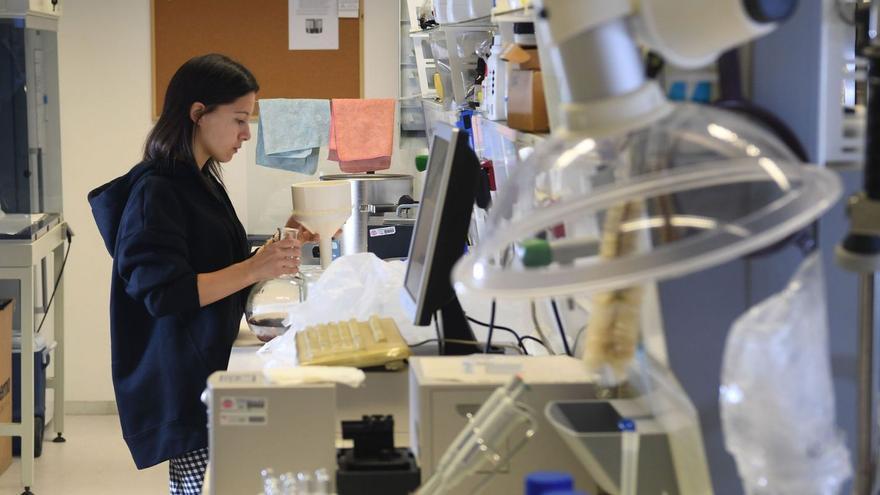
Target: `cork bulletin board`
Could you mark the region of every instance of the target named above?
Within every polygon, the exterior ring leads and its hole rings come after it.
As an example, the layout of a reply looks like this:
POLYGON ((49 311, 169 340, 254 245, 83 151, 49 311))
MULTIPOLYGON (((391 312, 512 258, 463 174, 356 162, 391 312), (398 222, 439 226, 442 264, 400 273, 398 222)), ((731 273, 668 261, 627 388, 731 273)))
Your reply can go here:
POLYGON ((152 0, 153 114, 156 119, 161 110, 167 85, 176 70, 190 57, 213 52, 222 53, 242 63, 252 71, 260 84, 259 98, 362 98, 363 22, 363 0, 361 4, 359 18, 340 18, 339 23, 339 50, 288 50, 288 0, 152 0))

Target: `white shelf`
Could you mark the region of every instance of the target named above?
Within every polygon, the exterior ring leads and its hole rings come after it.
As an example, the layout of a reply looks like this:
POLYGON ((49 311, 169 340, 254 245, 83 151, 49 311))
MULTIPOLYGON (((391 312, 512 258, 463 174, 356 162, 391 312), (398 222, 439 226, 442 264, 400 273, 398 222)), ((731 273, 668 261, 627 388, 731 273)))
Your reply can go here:
POLYGON ((429 39, 428 34, 416 29, 419 25, 417 10, 424 0, 400 0, 400 7, 401 17, 406 19, 401 21, 399 52, 400 73, 398 87, 398 95, 400 99, 400 130, 405 131, 418 131, 425 130, 425 125, 421 108, 420 99, 433 93, 431 86, 435 65, 433 59, 426 57, 430 52, 429 39), (413 79, 418 80, 418 87, 413 83, 413 79))
POLYGON ((491 18, 493 23, 506 23, 529 22, 535 22, 535 13, 534 8, 530 7, 509 10, 497 11, 493 10, 491 18))
POLYGON ((506 121, 493 121, 486 118, 481 115, 475 114, 472 123, 475 151, 480 158, 491 160, 493 164, 497 189, 500 191, 520 162, 520 152, 527 148, 533 148, 550 134, 537 134, 522 131, 508 127, 506 121))

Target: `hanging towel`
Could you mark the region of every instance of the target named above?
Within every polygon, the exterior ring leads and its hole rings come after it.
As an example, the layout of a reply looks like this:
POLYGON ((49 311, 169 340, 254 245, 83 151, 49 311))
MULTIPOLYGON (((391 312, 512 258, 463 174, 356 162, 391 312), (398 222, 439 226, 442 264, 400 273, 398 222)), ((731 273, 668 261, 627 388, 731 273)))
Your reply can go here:
POLYGON ((393 144, 395 109, 396 99, 334 99, 331 103, 331 115, 330 138, 328 159, 338 161, 343 172, 356 173, 390 169, 393 144))
POLYGON ((263 166, 306 174, 310 175, 314 174, 317 169, 320 148, 312 148, 304 150, 291 151, 286 153, 277 153, 269 155, 265 152, 263 137, 263 127, 260 123, 258 130, 256 157, 256 163, 263 166))
POLYGON ((306 99, 261 99, 257 141, 256 164, 311 175, 316 172, 320 147, 329 143, 330 105, 328 100, 306 99))

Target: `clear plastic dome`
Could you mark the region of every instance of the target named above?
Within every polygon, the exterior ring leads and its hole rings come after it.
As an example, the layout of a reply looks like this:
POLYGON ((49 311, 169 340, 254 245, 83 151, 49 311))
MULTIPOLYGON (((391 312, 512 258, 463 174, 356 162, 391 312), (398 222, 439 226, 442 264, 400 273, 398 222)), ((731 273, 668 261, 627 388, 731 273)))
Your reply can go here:
POLYGON ((716 265, 774 244, 803 228, 829 208, 842 193, 837 175, 818 167, 803 164, 770 132, 728 112, 704 106, 678 104, 668 115, 650 126, 615 138, 596 140, 578 136, 553 136, 541 144, 527 160, 520 164, 490 210, 487 229, 478 246, 460 260, 453 274, 457 290, 512 297, 535 297, 610 290, 631 287, 644 282, 681 275, 716 265))

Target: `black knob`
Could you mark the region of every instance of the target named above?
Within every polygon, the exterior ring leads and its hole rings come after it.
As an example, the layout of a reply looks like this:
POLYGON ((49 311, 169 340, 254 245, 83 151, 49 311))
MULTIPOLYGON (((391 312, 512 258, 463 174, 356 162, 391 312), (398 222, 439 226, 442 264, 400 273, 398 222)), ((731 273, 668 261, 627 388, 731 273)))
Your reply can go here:
POLYGON ((528 22, 518 22, 514 24, 514 34, 534 34, 535 32, 534 27, 534 23, 528 22))

